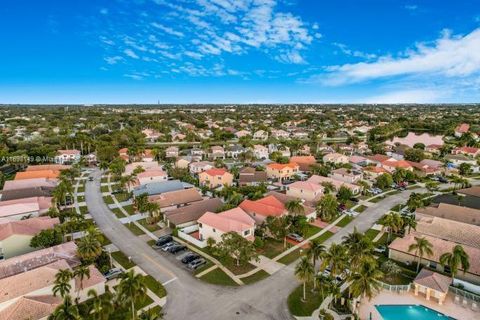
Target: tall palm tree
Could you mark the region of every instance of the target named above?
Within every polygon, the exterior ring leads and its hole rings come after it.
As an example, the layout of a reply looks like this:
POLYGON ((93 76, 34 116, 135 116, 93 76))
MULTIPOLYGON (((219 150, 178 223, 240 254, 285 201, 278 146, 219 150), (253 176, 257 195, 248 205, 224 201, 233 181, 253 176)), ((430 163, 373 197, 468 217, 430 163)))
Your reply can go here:
POLYGON ((74 303, 69 295, 66 295, 64 298, 63 303, 57 307, 53 313, 47 318, 50 320, 81 320, 82 318, 79 313, 79 311, 78 306, 74 303))
POLYGON ((123 274, 120 282, 117 288, 120 300, 126 303, 130 303, 131 307, 132 316, 132 320, 136 319, 135 304, 138 301, 140 301, 145 298, 147 289, 143 275, 139 274, 135 274, 133 270, 131 270, 124 274, 123 274))
POLYGON ((306 302, 306 283, 312 279, 314 275, 314 270, 312 265, 307 257, 303 257, 296 266, 295 269, 295 275, 302 283, 303 281, 303 296, 302 300, 306 302))
POLYGON ((133 205, 136 211, 138 212, 142 212, 146 211, 146 207, 148 206, 148 195, 146 192, 135 197, 133 201, 133 205))
POLYGON ((390 241, 392 233, 394 232, 396 233, 402 228, 403 222, 402 218, 400 214, 395 212, 392 212, 388 214, 384 216, 383 216, 380 222, 382 224, 383 228, 387 228, 388 230, 388 236, 387 241, 390 241))
POLYGON ((461 245, 456 245, 453 249, 453 251, 445 253, 440 256, 440 262, 444 267, 447 266, 449 267, 452 279, 457 275, 460 266, 464 273, 468 270, 470 266, 469 257, 467 253, 466 253, 461 245))
POLYGON ((383 274, 378 268, 376 260, 367 260, 362 262, 360 266, 350 277, 351 284, 349 291, 356 296, 368 297, 369 301, 378 290, 380 286, 378 280, 382 278, 383 274))
POLYGON ((330 194, 325 194, 318 203, 317 206, 317 212, 319 217, 324 221, 331 221, 338 213, 338 203, 336 197, 330 194))
POLYGON ((323 255, 323 259, 321 267, 323 269, 330 266, 331 273, 333 276, 337 276, 343 272, 347 266, 347 258, 348 260, 347 252, 347 248, 342 245, 333 243, 330 247, 323 255))
POLYGON ((425 255, 431 256, 433 254, 432 247, 433 247, 431 243, 424 237, 415 237, 415 243, 411 244, 408 249, 408 253, 413 251, 415 252, 414 256, 416 260, 418 255, 419 258, 416 270, 418 274, 420 264, 422 259, 425 255))
POLYGON ((329 292, 330 284, 331 286, 331 281, 330 277, 328 277, 322 274, 323 273, 317 273, 314 278, 314 282, 317 287, 317 284, 320 288, 321 297, 324 297, 324 292, 326 288, 327 290, 325 291, 329 292))
MULTIPOLYGON (((306 254, 308 258, 312 259, 312 265, 315 272, 316 269, 316 261, 323 256, 323 255, 326 251, 326 247, 323 245, 321 243, 318 239, 315 239, 310 242, 310 245, 306 252, 306 254)), ((315 291, 316 287, 317 281, 313 281, 313 288, 315 291)))
POLYGON ((55 278, 54 285, 52 290, 54 297, 58 294, 63 298, 65 298, 69 294, 71 289, 71 285, 70 282, 73 276, 72 272, 68 269, 62 269, 58 271, 58 272, 55 276, 55 278))
POLYGON ((330 182, 322 182, 321 185, 322 185, 324 189, 324 193, 328 194, 334 192, 335 190, 335 186, 330 182))
POLYGON ((408 234, 410 234, 411 230, 412 229, 416 230, 417 222, 414 215, 410 215, 402 217, 403 221, 403 226, 404 228, 408 228, 408 234))
POLYGON ((160 312, 156 312, 153 308, 151 308, 146 311, 142 311, 139 318, 141 320, 154 320, 161 319, 163 318, 163 314, 160 310, 160 312))
POLYGON ((90 277, 90 268, 87 266, 81 265, 74 270, 73 275, 73 276, 78 278, 80 283, 79 288, 75 288, 77 289, 77 297, 79 297, 80 291, 82 291, 84 288, 84 283, 83 283, 85 278, 89 279, 90 277))
POLYGON ((373 250, 374 246, 371 240, 363 234, 359 232, 354 227, 354 231, 346 236, 343 237, 343 243, 346 247, 348 251, 349 260, 351 265, 354 270, 365 260, 369 260, 373 259, 373 250))
POLYGON ((93 262, 102 252, 102 246, 101 239, 95 234, 88 232, 79 240, 77 246, 77 252, 81 259, 88 262, 93 262))
POLYGON ((243 195, 235 191, 233 191, 228 197, 228 203, 233 204, 231 205, 237 206, 241 203, 243 199, 243 195))
POLYGON ((297 200, 292 200, 287 202, 285 205, 285 207, 290 214, 296 215, 303 214, 304 212, 304 208, 300 199, 295 199, 297 200))
POLYGON ((150 220, 154 223, 158 222, 159 217, 160 219, 161 213, 161 208, 159 204, 155 202, 149 202, 146 207, 146 211, 148 212, 150 220))

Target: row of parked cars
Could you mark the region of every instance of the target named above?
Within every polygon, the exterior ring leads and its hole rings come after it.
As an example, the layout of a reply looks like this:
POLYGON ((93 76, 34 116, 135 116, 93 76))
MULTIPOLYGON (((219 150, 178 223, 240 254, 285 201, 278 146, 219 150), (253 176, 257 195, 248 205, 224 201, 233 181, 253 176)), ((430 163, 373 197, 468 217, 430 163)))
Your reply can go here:
POLYGON ((196 253, 188 251, 186 246, 174 241, 172 235, 166 235, 157 239, 156 243, 153 246, 154 249, 159 250, 170 253, 175 255, 180 253, 184 253, 183 254, 180 261, 185 264, 187 268, 191 270, 195 270, 207 263, 205 259, 196 253))

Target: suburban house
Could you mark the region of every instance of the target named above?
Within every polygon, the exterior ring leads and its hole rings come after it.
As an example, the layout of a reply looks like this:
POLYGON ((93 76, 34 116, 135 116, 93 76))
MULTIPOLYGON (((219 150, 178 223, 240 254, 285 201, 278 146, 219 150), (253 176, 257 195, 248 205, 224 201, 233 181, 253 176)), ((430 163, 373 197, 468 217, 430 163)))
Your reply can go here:
POLYGON ((52 197, 33 197, 31 198, 27 198, 12 200, 0 201, 0 221, 5 220, 20 220, 25 217, 38 216, 48 211, 52 205, 52 197))
POLYGON ((145 128, 147 129, 142 130, 142 132, 146 137, 147 140, 151 142, 155 142, 161 135, 158 131, 151 129, 145 128))
POLYGON ((278 163, 271 163, 266 166, 267 177, 270 179, 277 179, 280 181, 286 180, 291 178, 295 175, 299 173, 299 165, 295 163, 280 164, 278 163))
POLYGON ((151 169, 153 170, 148 170, 140 173, 136 175, 136 185, 141 185, 149 183, 167 181, 168 179, 168 174, 164 171, 160 169, 151 169))
POLYGON ((120 158, 127 162, 127 164, 130 160, 130 156, 128 154, 128 148, 121 148, 118 152, 120 158))
POLYGON ((205 154, 203 150, 199 148, 192 148, 190 151, 190 155, 198 161, 202 160, 202 159, 204 155, 205 154))
POLYGON ((51 295, 36 295, 34 296, 23 296, 7 307, 0 311, 0 319, 5 320, 25 319, 36 320, 47 320, 49 315, 53 313, 57 307, 61 304, 63 300, 60 296, 55 297, 51 295))
POLYGON ((203 216, 198 219, 199 231, 199 237, 202 242, 210 238, 211 238, 217 242, 221 242, 223 233, 235 232, 250 241, 254 241, 255 220, 248 215, 245 211, 238 207, 233 209, 218 213, 206 212, 203 216))
POLYGON ((198 174, 200 173, 211 169, 214 168, 214 164, 212 162, 204 161, 200 161, 198 162, 194 162, 190 163, 189 167, 190 169, 190 173, 194 174, 198 174))
POLYGON ((389 159, 390 160, 386 160, 381 163, 381 167, 390 172, 391 173, 395 171, 398 167, 399 168, 414 172, 413 171, 413 167, 409 162, 405 160, 401 160, 389 159))
POLYGON ((212 189, 225 185, 230 186, 233 184, 233 175, 226 170, 222 168, 214 168, 198 173, 200 185, 205 186, 212 189))
POLYGON ((81 156, 81 152, 78 150, 58 150, 57 153, 54 158, 55 163, 62 164, 67 164, 76 163, 80 161, 81 156))
MULTIPOLYGON (((51 197, 52 193, 54 189, 53 187, 33 187, 31 188, 27 188, 10 190, 6 190, 0 191, 0 201, 4 201, 20 199, 38 197, 51 197)), ((27 180, 18 180, 21 181, 29 181, 27 180)))
POLYGON ((151 162, 155 160, 155 156, 153 151, 150 149, 145 149, 141 154, 141 158, 143 162, 151 162))
POLYGON ((368 160, 366 157, 355 155, 353 155, 349 157, 349 163, 353 166, 357 168, 363 167, 367 166, 368 162, 368 160))
POLYGON ((258 159, 267 159, 269 155, 269 151, 268 148, 262 145, 258 145, 258 144, 253 146, 253 152, 254 156, 258 159))
POLYGON ((367 165, 373 165, 377 166, 381 165, 381 163, 387 160, 391 159, 391 158, 385 155, 380 154, 376 154, 374 155, 365 157, 367 160, 367 165))
POLYGON ((198 219, 202 216, 207 212, 216 212, 224 203, 218 198, 211 198, 198 201, 194 202, 182 207, 164 212, 163 213, 164 220, 169 228, 182 228, 190 226, 196 224, 198 219))
POLYGON ((58 180, 56 179, 42 178, 33 178, 35 179, 17 180, 9 180, 5 181, 3 189, 3 191, 12 190, 16 190, 28 188, 44 187, 47 188, 54 188, 58 185, 58 180))
POLYGON ((286 195, 293 197, 302 199, 309 202, 318 202, 324 194, 324 187, 318 184, 313 183, 304 181, 298 181, 291 184, 286 187, 286 195))
POLYGON ((136 197, 143 194, 147 194, 149 196, 157 195, 162 193, 180 190, 192 188, 194 187, 193 185, 183 182, 179 180, 166 180, 168 181, 148 183, 134 188, 133 192, 133 196, 136 197))
POLYGON ((0 221, 0 259, 6 259, 27 253, 36 250, 30 246, 30 242, 33 237, 41 231, 47 229, 51 229, 60 222, 58 218, 42 217, 29 218, 31 219, 7 221, 4 220, 0 221))
POLYGON ((284 203, 279 200, 272 195, 256 200, 245 200, 238 206, 242 209, 252 217, 255 221, 257 225, 261 225, 268 216, 277 217, 282 216, 288 213, 285 207, 284 203))
POLYGON ((476 157, 480 155, 480 148, 464 146, 465 147, 457 147, 453 149, 451 153, 456 155, 461 154, 468 155, 466 156, 476 157))
POLYGON ((332 178, 337 180, 346 182, 352 184, 354 184, 363 179, 363 173, 360 171, 347 169, 345 168, 340 168, 332 171, 330 175, 332 178))
POLYGON ((389 172, 385 169, 381 167, 373 166, 368 166, 364 168, 363 169, 364 176, 369 178, 373 180, 374 179, 375 179, 382 174, 387 173, 389 172))
POLYGON ((16 173, 15 178, 15 180, 26 180, 42 178, 49 179, 56 179, 58 178, 60 174, 60 170, 39 170, 37 171, 28 171, 20 172, 16 173))
POLYGON ((140 168, 144 170, 144 171, 157 170, 163 170, 161 165, 159 163, 155 162, 145 161, 141 161, 143 162, 134 162, 130 163, 125 166, 125 170, 123 174, 125 176, 130 175, 134 172, 133 171, 140 168))
POLYGON ((452 164, 457 167, 461 165, 463 163, 465 163, 473 165, 473 166, 477 164, 477 162, 476 160, 466 156, 462 154, 457 155, 453 155, 449 154, 444 157, 445 159, 446 160, 452 164))
POLYGON ((51 170, 60 171, 70 169, 71 167, 70 165, 58 164, 46 164, 44 165, 30 165, 24 170, 27 171, 32 171, 51 170))
POLYGON ((459 138, 469 131, 470 127, 470 125, 466 123, 462 123, 455 128, 454 133, 455 137, 459 138))
POLYGON ((239 130, 241 131, 237 131, 235 134, 236 137, 239 138, 251 135, 251 132, 247 130, 239 130))
POLYGON ((440 154, 442 146, 443 145, 435 144, 430 144, 425 147, 425 151, 431 154, 440 154))
POLYGON ((281 129, 277 130, 271 130, 271 136, 277 139, 285 139, 289 138, 290 134, 287 132, 281 129))
POLYGON ((250 167, 246 167, 246 168, 241 169, 239 173, 239 183, 238 181, 239 186, 254 186, 262 184, 260 183, 265 183, 267 180, 267 173, 264 171, 258 171, 254 168, 250 167))
POLYGON ((478 209, 461 206, 445 203, 439 203, 439 204, 426 207, 422 208, 417 208, 415 213, 419 214, 442 218, 451 220, 470 224, 480 226, 480 210, 478 209))
POLYGON ((361 187, 350 183, 339 180, 329 177, 325 177, 317 175, 313 175, 306 181, 308 182, 316 184, 322 185, 322 183, 331 183, 337 191, 343 186, 346 187, 351 190, 353 194, 359 194, 361 191, 361 187))
POLYGON ((245 152, 246 150, 245 148, 240 145, 237 144, 232 146, 227 147, 226 156, 235 159, 237 159, 239 155, 245 152))
POLYGON ((170 146, 172 147, 168 147, 165 151, 165 157, 168 158, 174 158, 178 157, 179 153, 179 148, 175 146, 170 146))
POLYGON ((342 164, 346 164, 349 162, 349 158, 346 155, 338 153, 330 153, 323 156, 323 162, 325 163, 342 164))
MULTIPOLYGON (((439 175, 444 171, 442 167, 434 166, 432 167, 425 162, 423 163, 408 161, 408 162, 413 168, 415 173, 420 176, 425 177, 423 176, 434 175, 439 175)), ((434 161, 436 160, 432 160, 430 161, 434 161)))
POLYGON ((211 149, 210 155, 209 155, 211 159, 225 159, 225 151, 223 147, 219 146, 212 146, 211 149))
POLYGON ((188 169, 189 166, 192 161, 192 157, 190 156, 185 156, 177 158, 174 165, 175 165, 175 168, 184 169, 188 169))
MULTIPOLYGON (((286 194, 274 191, 271 191, 266 194, 266 197, 271 196, 275 197, 278 201, 282 202, 284 206, 289 202, 297 199, 297 198, 286 195, 286 194)), ((314 220, 316 217, 316 211, 315 207, 310 206, 306 204, 306 202, 302 204, 303 208, 303 213, 300 214, 303 215, 309 220, 314 220)))
POLYGON ((152 202, 158 203, 162 211, 163 212, 176 209, 180 207, 203 199, 200 193, 194 188, 184 189, 166 192, 160 194, 149 196, 149 201, 152 202))
POLYGON ((293 163, 297 163, 299 166, 300 171, 305 172, 310 171, 310 168, 311 166, 316 164, 316 160, 314 156, 294 156, 290 158, 290 162, 293 163))
POLYGON ((254 133, 253 138, 255 140, 267 140, 268 138, 268 132, 267 132, 263 130, 259 130, 254 133))

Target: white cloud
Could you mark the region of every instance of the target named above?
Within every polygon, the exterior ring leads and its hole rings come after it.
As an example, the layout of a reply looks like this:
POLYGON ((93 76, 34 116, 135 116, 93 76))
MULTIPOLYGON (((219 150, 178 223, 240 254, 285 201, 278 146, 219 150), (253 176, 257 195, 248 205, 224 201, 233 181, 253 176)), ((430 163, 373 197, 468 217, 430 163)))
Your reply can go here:
POLYGON ((125 55, 134 59, 139 59, 139 57, 133 50, 129 49, 126 49, 123 51, 125 55))
POLYGON ((410 11, 414 11, 418 9, 418 6, 416 5, 405 5, 404 7, 405 9, 410 11))
POLYGON ((110 57, 105 57, 104 59, 107 63, 108 64, 113 65, 119 62, 120 61, 124 60, 124 58, 120 56, 112 56, 110 57))
POLYGON ((153 26, 156 28, 161 30, 171 35, 179 37, 184 37, 184 35, 182 32, 178 31, 175 30, 169 27, 167 27, 159 23, 155 22, 153 22, 152 25, 153 26))
POLYGON ((377 57, 375 54, 364 53, 364 52, 356 50, 352 50, 348 48, 345 44, 334 42, 336 43, 331 43, 335 46, 339 48, 341 52, 347 55, 360 58, 367 59, 373 59, 377 57))
POLYGON ((385 56, 379 57, 376 61, 332 66, 326 68, 329 73, 326 77, 320 75, 319 80, 325 84, 334 85, 339 85, 347 83, 354 83, 374 79, 403 76, 417 76, 434 75, 448 77, 448 78, 472 76, 480 71, 480 29, 477 29, 466 35, 462 36, 452 36, 449 31, 444 31, 442 37, 436 41, 431 45, 424 43, 420 43, 413 49, 401 54, 397 57, 385 56))
POLYGON ((393 91, 380 95, 367 98, 361 103, 382 103, 386 104, 407 103, 433 103, 441 101, 441 98, 445 97, 445 94, 435 90, 425 89, 420 89, 416 90, 393 91))
POLYGON ((103 15, 107 15, 109 12, 107 8, 102 8, 100 11, 101 14, 103 15))

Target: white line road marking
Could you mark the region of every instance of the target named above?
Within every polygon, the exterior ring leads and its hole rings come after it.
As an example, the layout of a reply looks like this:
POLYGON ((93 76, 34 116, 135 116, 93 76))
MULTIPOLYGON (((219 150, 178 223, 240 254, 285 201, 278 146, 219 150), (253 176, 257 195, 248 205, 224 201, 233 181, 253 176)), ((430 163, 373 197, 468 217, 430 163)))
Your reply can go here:
POLYGON ((177 278, 178 277, 173 278, 161 284, 164 286, 165 286, 170 283, 178 279, 177 278))

